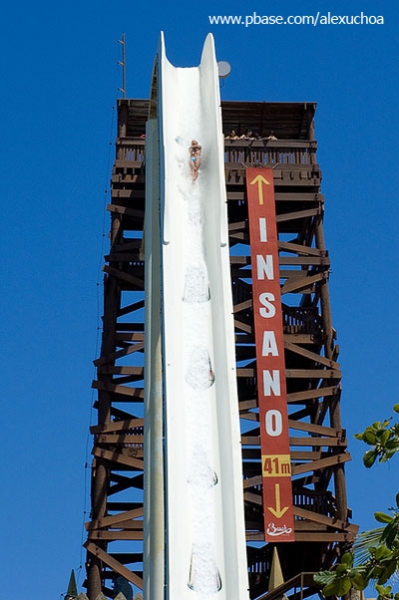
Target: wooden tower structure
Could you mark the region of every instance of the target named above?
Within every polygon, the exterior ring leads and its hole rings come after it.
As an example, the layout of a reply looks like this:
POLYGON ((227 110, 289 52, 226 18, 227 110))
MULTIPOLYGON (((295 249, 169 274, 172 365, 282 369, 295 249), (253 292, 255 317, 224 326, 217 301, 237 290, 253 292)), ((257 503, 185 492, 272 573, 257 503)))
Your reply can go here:
MULTIPOLYGON (((357 527, 349 522, 345 483, 345 464, 350 458, 340 416, 341 374, 338 362, 338 348, 330 311, 329 284, 330 260, 323 236, 323 196, 320 190, 321 174, 316 155, 317 145, 314 135, 315 103, 222 102, 224 133, 234 130, 239 136, 251 129, 258 135, 225 140, 225 163, 231 255, 232 290, 235 316, 237 375, 242 433, 243 484, 248 551, 250 598, 274 598, 283 594, 307 596, 315 589, 312 574, 331 565, 339 554, 353 541, 357 527), (262 492, 262 474, 252 293, 246 171, 250 167, 273 168, 277 223, 290 441, 290 454, 295 532, 295 543, 265 543, 262 492), (272 553, 277 547, 285 584, 269 592, 272 553)), ((97 377, 92 386, 99 392, 97 401, 98 423, 90 430, 94 436, 92 475, 91 519, 87 526, 87 585, 89 600, 95 600, 100 592, 112 598, 112 580, 121 575, 140 589, 142 585, 143 555, 143 493, 144 477, 143 448, 145 437, 143 417, 144 337, 144 266, 141 249, 144 220, 145 170, 145 124, 148 116, 149 100, 118 100, 118 132, 112 180, 112 200, 108 208, 111 219, 109 254, 105 258, 103 336, 100 356, 96 361, 97 377)))

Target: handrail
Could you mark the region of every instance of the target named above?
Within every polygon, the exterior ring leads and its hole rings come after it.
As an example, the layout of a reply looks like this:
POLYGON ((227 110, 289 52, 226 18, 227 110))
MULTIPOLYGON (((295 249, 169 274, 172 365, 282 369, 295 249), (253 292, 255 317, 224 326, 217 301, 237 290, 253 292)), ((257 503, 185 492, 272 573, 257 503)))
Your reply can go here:
MULTIPOLYGON (((313 141, 293 140, 276 140, 260 139, 256 140, 244 139, 235 140, 225 139, 225 163, 247 164, 263 166, 269 165, 311 165, 316 164, 316 155, 317 143, 313 141)), ((132 138, 119 138, 116 144, 116 161, 144 162, 145 156, 145 138, 132 138)))
POLYGON ((283 323, 284 333, 299 334, 314 334, 320 331, 322 327, 322 320, 317 308, 309 307, 310 308, 294 307, 284 307, 283 312, 283 323))
POLYGON ((309 165, 316 164, 316 150, 317 146, 316 142, 296 140, 274 140, 261 139, 257 140, 225 140, 225 162, 230 163, 240 163, 263 166, 269 165, 309 165))

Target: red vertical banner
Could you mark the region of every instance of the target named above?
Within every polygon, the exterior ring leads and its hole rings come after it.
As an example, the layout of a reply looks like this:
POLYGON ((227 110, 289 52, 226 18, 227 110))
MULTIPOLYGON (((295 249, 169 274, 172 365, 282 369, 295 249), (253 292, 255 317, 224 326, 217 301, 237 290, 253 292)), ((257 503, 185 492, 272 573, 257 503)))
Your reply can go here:
POLYGON ((256 350, 262 472, 265 539, 270 542, 294 542, 294 525, 289 438, 283 331, 278 252, 278 243, 273 176, 273 169, 247 168, 246 173, 252 270, 253 306, 256 350))

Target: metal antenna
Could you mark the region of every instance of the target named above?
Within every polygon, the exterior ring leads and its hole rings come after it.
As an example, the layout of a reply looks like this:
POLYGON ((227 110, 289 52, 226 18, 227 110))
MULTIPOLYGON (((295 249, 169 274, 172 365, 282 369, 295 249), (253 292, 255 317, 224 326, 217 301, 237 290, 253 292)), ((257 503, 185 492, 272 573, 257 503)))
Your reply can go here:
POLYGON ((122 35, 122 39, 117 42, 122 45, 122 60, 117 62, 122 68, 122 87, 118 87, 118 91, 122 92, 123 99, 124 98, 126 98, 126 65, 125 44, 125 36, 124 32, 122 35))

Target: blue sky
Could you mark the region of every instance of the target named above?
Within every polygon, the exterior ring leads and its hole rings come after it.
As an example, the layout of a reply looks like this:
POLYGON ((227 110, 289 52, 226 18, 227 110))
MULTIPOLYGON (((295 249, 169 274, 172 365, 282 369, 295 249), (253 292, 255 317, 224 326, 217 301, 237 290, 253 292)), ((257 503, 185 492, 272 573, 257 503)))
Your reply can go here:
POLYGON ((397 402, 398 325, 397 306, 398 205, 397 201, 399 6, 387 0, 275 0, 176 2, 168 8, 165 2, 95 1, 59 3, 20 0, 0 8, 1 136, 1 219, 2 295, 1 300, 2 410, 5 433, 1 465, 2 498, 1 529, 2 597, 18 596, 32 600, 57 600, 67 587, 70 570, 83 564, 82 527, 88 503, 88 469, 91 445, 88 436, 94 396, 90 387, 94 373, 92 360, 97 356, 102 298, 102 257, 107 249, 108 217, 104 216, 115 133, 115 102, 121 82, 119 37, 126 32, 127 94, 131 97, 148 98, 153 63, 160 29, 165 31, 169 60, 179 66, 197 66, 206 33, 213 32, 219 59, 231 62, 232 72, 221 88, 224 100, 317 101, 316 130, 326 203, 325 233, 332 260, 330 286, 334 327, 338 330, 343 375, 342 420, 347 429, 354 461, 347 467, 348 494, 355 520, 363 530, 373 525, 372 511, 391 507, 398 487, 397 460, 368 472, 361 465, 362 446, 351 436, 373 421, 388 416, 392 405, 397 402), (386 23, 380 26, 209 26, 208 15, 308 15, 317 13, 383 15, 386 23))

